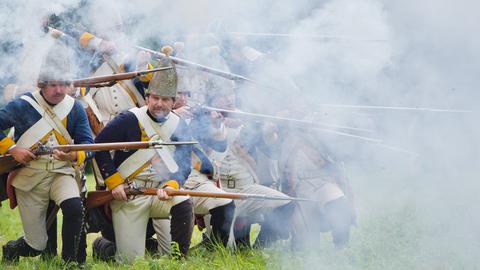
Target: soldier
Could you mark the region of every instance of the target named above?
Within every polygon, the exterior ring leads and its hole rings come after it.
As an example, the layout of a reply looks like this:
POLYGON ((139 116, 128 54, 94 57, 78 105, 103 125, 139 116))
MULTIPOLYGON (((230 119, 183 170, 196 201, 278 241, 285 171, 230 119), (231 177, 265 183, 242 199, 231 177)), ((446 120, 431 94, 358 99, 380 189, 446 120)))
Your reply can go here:
MULTIPOLYGON (((147 223, 149 218, 168 218, 171 214, 171 239, 176 243, 181 254, 186 255, 189 247, 193 228, 193 214, 191 200, 187 197, 178 197, 170 198, 162 188, 180 188, 190 173, 191 156, 192 146, 185 145, 170 148, 130 151, 126 152, 116 151, 112 157, 107 151, 97 153, 96 159, 107 186, 112 192, 115 199, 111 204, 113 224, 115 234, 118 260, 130 260, 137 256, 143 256, 145 252, 145 236, 147 223), (125 185, 134 183, 138 186, 153 187, 160 187, 156 198, 148 196, 138 196, 127 201, 127 197, 124 191, 125 185)), ((147 105, 140 108, 134 108, 120 114, 111 121, 96 137, 96 142, 144 141, 152 140, 175 141, 187 141, 191 139, 186 123, 177 115, 171 112, 175 99, 177 84, 177 76, 175 70, 156 73, 153 77, 147 89, 145 98, 147 105)), ((168 60, 160 61, 160 66, 173 66, 172 62, 168 60)))
MULTIPOLYGON (((82 1, 77 9, 58 15, 52 15, 47 24, 52 27, 57 28, 65 32, 70 37, 61 39, 76 48, 78 62, 83 68, 80 73, 84 76, 99 76, 128 71, 150 68, 154 67, 148 63, 150 56, 144 52, 140 52, 135 60, 131 57, 126 56, 117 50, 117 46, 122 46, 126 39, 122 30, 122 20, 112 4, 107 1, 82 1), (90 14, 96 14, 104 9, 108 9, 108 19, 103 18, 99 21, 97 16, 90 17, 90 14), (92 29, 87 32, 82 25, 81 21, 87 17, 87 23, 92 29)), ((111 87, 80 89, 79 98, 86 106, 87 115, 94 134, 98 134, 108 122, 121 112, 136 107, 140 107, 145 105, 143 84, 147 84, 153 74, 149 74, 138 78, 135 82, 128 80, 119 82, 111 87)), ((108 211, 100 208, 89 211, 89 223, 95 223, 90 226, 92 233, 101 230, 102 236, 97 238, 92 245, 94 256, 103 259, 111 259, 115 253, 115 237, 108 211)), ((169 237, 159 246, 151 236, 155 233, 151 220, 148 224, 147 242, 150 252, 157 248, 160 254, 167 254, 170 250, 169 237)), ((105 184, 97 165, 94 160, 92 165, 98 189, 105 189, 105 184)), ((55 36, 55 31, 51 31, 55 36)))
POLYGON ((22 169, 18 169, 12 183, 14 187, 25 236, 8 242, 3 248, 3 261, 16 261, 21 256, 38 256, 47 246, 46 215, 49 200, 53 200, 62 209, 63 215, 62 238, 62 258, 67 262, 84 263, 86 256, 84 226, 83 222, 84 210, 80 196, 79 185, 75 178, 76 172, 72 166, 78 166, 83 164, 85 160, 91 157, 92 153, 82 151, 65 153, 55 150, 53 155, 36 157, 31 150, 39 142, 50 145, 67 144, 80 144, 93 143, 92 135, 84 109, 80 103, 67 95, 71 78, 69 74, 69 58, 66 48, 56 43, 48 53, 42 66, 38 80, 39 91, 26 94, 10 102, 0 113, 0 130, 15 127, 15 132, 13 140, 0 133, 0 153, 4 154, 8 152, 19 162, 25 165, 22 169))
MULTIPOLYGON (((262 185, 255 172, 256 162, 255 164, 256 147, 265 143, 259 129, 250 127, 238 119, 224 115, 224 120, 226 139, 226 149, 212 149, 209 155, 212 163, 216 164, 221 183, 221 188, 228 192, 251 193, 279 196, 287 196, 280 192, 262 185)), ((254 223, 260 223, 262 227, 256 243, 258 247, 270 245, 274 240, 281 238, 288 238, 288 224, 294 208, 294 204, 288 201, 260 201, 247 200, 236 202, 236 213, 235 236, 237 244, 250 245, 248 225, 254 223), (243 229, 238 222, 243 220, 245 224, 243 229)), ((208 93, 206 101, 209 106, 230 110, 235 110, 236 102, 233 82, 224 80, 217 80, 208 93)))
POLYGON ((286 128, 281 128, 278 133, 279 137, 277 151, 279 148, 279 165, 283 189, 288 195, 319 200, 319 203, 304 203, 297 206, 294 213, 293 229, 296 233, 292 240, 293 249, 307 249, 318 243, 320 232, 332 231, 333 241, 336 247, 343 247, 348 243, 350 226, 355 223, 355 214, 353 206, 353 195, 348 180, 345 175, 342 166, 333 160, 331 155, 323 143, 312 134, 295 132, 286 128))
MULTIPOLYGON (((189 121, 193 137, 199 141, 199 145, 193 146, 192 159, 192 171, 184 185, 185 189, 207 192, 221 193, 225 192, 217 186, 215 175, 214 167, 208 157, 207 153, 214 149, 221 151, 225 150, 225 137, 223 132, 223 128, 216 112, 206 114, 197 112, 195 114, 187 104, 191 88, 195 87, 188 72, 184 71, 179 72, 179 79, 177 97, 174 106, 176 112, 180 112, 182 117, 189 121)), ((226 247, 228 242, 232 223, 234 215, 235 206, 233 200, 229 199, 193 197, 194 211, 199 229, 205 225, 203 218, 206 215, 211 215, 208 224, 212 226, 206 230, 212 233, 211 237, 206 239, 207 248, 212 248, 217 242, 226 247)), ((169 231, 169 222, 163 223, 154 222, 157 231, 169 231)))

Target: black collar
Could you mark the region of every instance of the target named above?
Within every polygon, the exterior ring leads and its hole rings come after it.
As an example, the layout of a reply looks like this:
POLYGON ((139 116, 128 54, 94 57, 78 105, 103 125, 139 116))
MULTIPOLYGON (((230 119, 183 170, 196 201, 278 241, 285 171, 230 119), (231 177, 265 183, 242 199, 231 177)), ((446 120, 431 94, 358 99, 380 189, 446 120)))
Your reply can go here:
POLYGON ((147 110, 147 115, 155 122, 159 123, 163 123, 168 119, 165 117, 158 118, 154 116, 150 113, 148 109, 147 110))

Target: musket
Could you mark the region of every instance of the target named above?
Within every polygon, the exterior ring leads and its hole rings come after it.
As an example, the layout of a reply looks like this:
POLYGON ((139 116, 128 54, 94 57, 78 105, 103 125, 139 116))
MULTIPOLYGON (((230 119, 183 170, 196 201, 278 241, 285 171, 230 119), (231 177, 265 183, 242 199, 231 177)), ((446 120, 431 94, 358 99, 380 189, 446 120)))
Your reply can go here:
POLYGON ((180 58, 172 56, 167 56, 166 54, 156 51, 137 45, 138 46, 133 46, 137 49, 150 53, 158 58, 167 58, 171 59, 174 63, 178 65, 187 67, 196 70, 216 75, 222 77, 226 79, 235 81, 240 82, 247 82, 259 86, 273 90, 280 90, 276 88, 268 85, 266 85, 261 83, 254 80, 248 78, 244 76, 221 70, 203 65, 196 63, 180 58))
MULTIPOLYGON (((206 72, 212 74, 231 80, 239 82, 246 82, 263 87, 268 89, 275 90, 279 90, 274 87, 260 83, 254 80, 248 78, 244 76, 221 70, 203 65, 190 61, 180 58, 172 56, 168 56, 163 53, 156 51, 140 46, 136 45, 134 48, 150 53, 158 58, 165 58, 167 57, 172 60, 175 64, 187 67, 196 70, 206 72)), ((57 29, 48 26, 49 32, 54 38, 66 38, 64 37, 72 38, 72 37, 57 29)), ((103 87, 102 85, 97 87, 103 87)))
POLYGON ((387 42, 387 39, 371 39, 357 38, 348 36, 336 35, 332 35, 310 34, 298 34, 276 33, 272 33, 250 32, 223 32, 226 34, 236 36, 260 37, 263 38, 288 38, 309 39, 329 41, 351 41, 374 42, 387 42))
MULTIPOLYGON (((75 87, 87 87, 94 88, 109 87, 115 85, 119 81, 123 80, 127 80, 135 78, 136 76, 140 76, 151 73, 156 72, 172 69, 174 67, 163 67, 147 70, 137 71, 121 73, 118 73, 110 75, 106 75, 90 77, 72 80, 67 82, 63 81, 60 83, 66 83, 71 84, 75 87)), ((37 83, 40 88, 47 84, 47 82, 43 81, 40 81, 37 83)), ((49 81, 48 83, 55 83, 55 81, 49 81)))
MULTIPOLYGON (((281 200, 305 202, 320 202, 318 201, 304 198, 300 198, 285 196, 274 196, 262 194, 234 193, 230 193, 224 192, 224 193, 183 190, 164 189, 168 196, 186 196, 197 197, 222 198, 240 200, 252 199, 263 200, 281 200)), ((105 190, 103 191, 94 191, 88 192, 86 204, 87 208, 94 208, 108 203, 114 199, 111 191, 105 190)), ((139 195, 147 195, 156 196, 158 188, 131 187, 127 187, 125 190, 126 195, 138 196, 139 195)))
POLYGON ((471 110, 457 109, 443 109, 439 108, 417 107, 413 107, 391 106, 386 106, 364 105, 357 105, 335 104, 319 104, 316 106, 323 107, 331 108, 348 109, 357 109, 380 110, 388 110, 411 111, 434 112, 458 113, 471 113, 476 111, 471 110))
MULTIPOLYGON (((304 128, 312 128, 321 132, 334 134, 340 136, 352 138, 368 142, 390 150, 415 156, 419 156, 417 153, 394 146, 386 144, 382 139, 367 137, 349 133, 337 130, 319 127, 321 124, 310 121, 288 118, 246 112, 222 109, 206 106, 198 106, 199 110, 205 110, 216 111, 225 115, 230 115, 248 119, 257 120, 261 119, 271 121, 278 123, 289 124, 289 123, 293 124, 298 125, 304 128)), ((330 127, 341 128, 355 129, 363 131, 370 131, 364 129, 347 127, 341 126, 332 126, 330 127)))
POLYGON ((137 71, 121 73, 118 73, 110 75, 105 75, 85 78, 73 80, 72 83, 74 87, 91 87, 96 88, 105 87, 109 87, 113 85, 117 82, 123 80, 127 80, 132 79, 136 77, 155 72, 163 71, 168 70, 174 67, 162 67, 160 68, 156 68, 148 70, 137 71))
MULTIPOLYGON (((47 155, 52 154, 56 149, 63 152, 80 151, 107 151, 118 150, 123 151, 143 149, 160 148, 167 146, 188 145, 196 144, 199 142, 193 141, 171 141, 167 142, 163 141, 139 141, 135 142, 123 142, 107 143, 85 144, 72 144, 52 146, 48 146, 39 143, 32 151, 33 154, 37 156, 42 155, 47 155)), ((0 174, 3 174, 20 167, 23 165, 15 160, 12 155, 8 154, 0 156, 0 174)))
POLYGON ((260 119, 272 121, 277 123, 292 124, 301 125, 302 127, 313 128, 326 128, 343 129, 356 131, 369 132, 374 132, 371 130, 362 128, 352 127, 345 126, 332 124, 320 123, 315 122, 306 120, 282 117, 270 115, 262 114, 247 112, 236 110, 229 110, 211 107, 209 106, 199 106, 199 110, 215 111, 223 114, 224 115, 229 115, 236 116, 241 118, 254 119, 260 119))

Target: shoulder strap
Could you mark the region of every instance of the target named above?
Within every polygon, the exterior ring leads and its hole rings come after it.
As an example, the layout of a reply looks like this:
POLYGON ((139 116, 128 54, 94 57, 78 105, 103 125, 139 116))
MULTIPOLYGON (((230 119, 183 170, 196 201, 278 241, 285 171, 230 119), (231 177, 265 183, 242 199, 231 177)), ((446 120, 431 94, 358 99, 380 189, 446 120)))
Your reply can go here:
MULTIPOLYGON (((32 93, 35 98, 40 106, 44 109, 47 114, 52 121, 52 127, 60 133, 66 140, 69 144, 73 144, 73 140, 68 132, 66 128, 62 123, 60 118, 51 106, 47 104, 40 92, 36 91, 37 92, 32 93)), ((68 105, 69 109, 67 115, 72 110, 74 103, 74 99, 67 95, 63 98, 65 99, 54 107, 68 105)))
MULTIPOLYGON (((169 141, 177 126, 180 120, 179 116, 171 113, 167 116, 167 120, 161 125, 159 125, 151 120, 147 113, 147 108, 148 107, 144 106, 140 108, 136 108, 129 109, 137 118, 141 126, 145 131, 150 140, 154 140, 158 139, 164 141, 169 141)), ((173 157, 173 153, 175 148, 171 146, 164 146, 164 147, 155 149, 157 153, 171 173, 177 172, 179 168, 176 162, 173 157)))
MULTIPOLYGON (((132 99, 138 108, 139 107, 144 106, 145 102, 144 98, 130 80, 126 80, 124 81, 119 81, 117 82, 121 87, 132 99)), ((104 55, 103 58, 104 58, 106 62, 114 72, 115 73, 121 73, 120 67, 118 65, 111 57, 104 55)))
MULTIPOLYGON (((24 94, 21 98, 30 104, 41 116, 39 120, 22 134, 16 143, 22 147, 29 148, 35 145, 39 141, 46 135, 54 129, 58 131, 61 135, 63 133, 57 129, 57 124, 55 124, 53 119, 47 113, 34 99, 24 94)), ((73 107, 74 102, 73 98, 67 98, 55 106, 53 109, 55 113, 58 117, 65 118, 69 113, 73 107)), ((60 121, 60 126, 66 131, 60 121)), ((64 139, 70 138, 70 135, 64 139)))

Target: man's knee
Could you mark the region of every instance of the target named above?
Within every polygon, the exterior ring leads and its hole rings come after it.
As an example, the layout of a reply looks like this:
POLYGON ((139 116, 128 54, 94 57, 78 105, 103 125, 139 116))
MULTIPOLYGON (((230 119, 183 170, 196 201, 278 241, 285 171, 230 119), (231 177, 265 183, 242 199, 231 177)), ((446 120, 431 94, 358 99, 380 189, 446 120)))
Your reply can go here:
POLYGON ((74 197, 76 198, 71 198, 64 201, 60 204, 60 208, 61 207, 64 220, 67 219, 82 219, 84 215, 84 209, 82 201, 80 197, 74 197))

